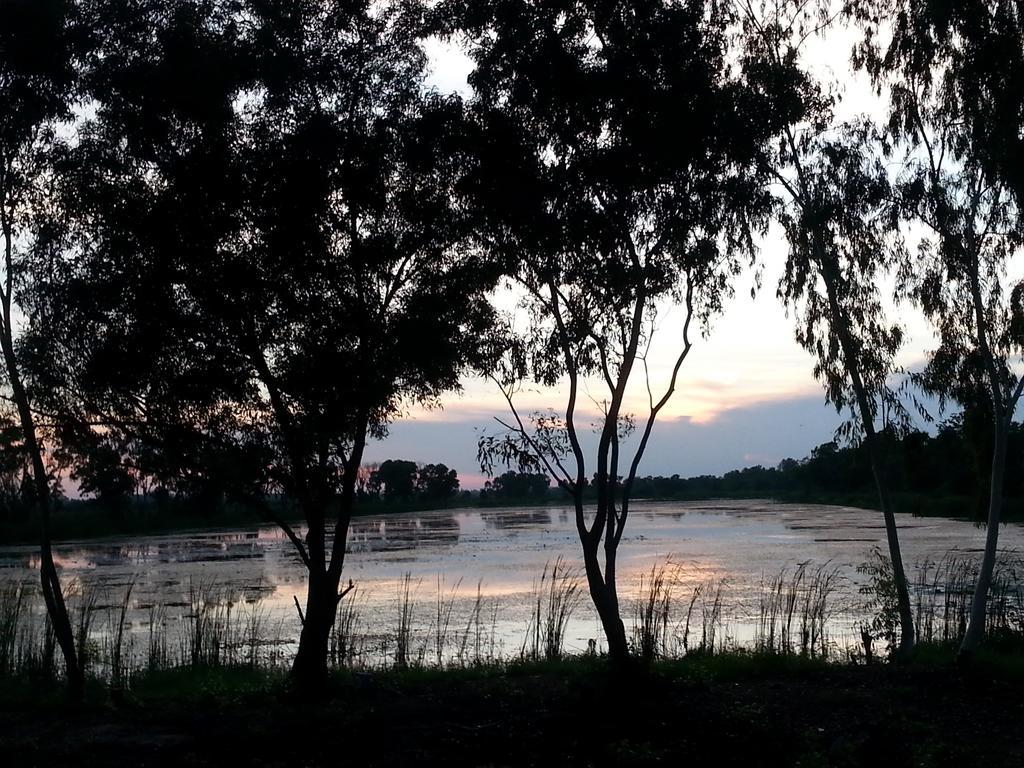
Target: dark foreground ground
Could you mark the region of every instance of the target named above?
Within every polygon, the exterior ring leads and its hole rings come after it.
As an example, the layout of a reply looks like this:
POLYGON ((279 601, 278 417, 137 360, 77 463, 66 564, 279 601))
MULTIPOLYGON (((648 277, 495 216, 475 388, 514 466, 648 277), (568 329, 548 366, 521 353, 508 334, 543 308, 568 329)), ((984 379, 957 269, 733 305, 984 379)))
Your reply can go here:
POLYGON ((611 676, 599 659, 454 672, 419 671, 342 676, 333 682, 331 694, 318 704, 304 703, 288 693, 279 676, 242 670, 172 671, 144 679, 117 705, 97 685, 86 708, 72 709, 60 703, 59 692, 28 683, 0 681, 0 766, 330 766, 692 765, 701 766, 1024 766, 1024 676, 1019 657, 983 659, 966 671, 939 658, 905 667, 826 666, 801 660, 735 655, 661 664, 623 679, 611 676))

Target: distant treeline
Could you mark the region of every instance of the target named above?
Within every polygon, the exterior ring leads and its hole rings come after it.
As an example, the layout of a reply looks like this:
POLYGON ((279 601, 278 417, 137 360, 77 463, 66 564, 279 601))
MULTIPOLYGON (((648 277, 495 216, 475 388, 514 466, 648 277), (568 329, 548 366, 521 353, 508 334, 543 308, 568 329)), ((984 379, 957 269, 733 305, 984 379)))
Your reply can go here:
MULTIPOLYGON (((924 515, 943 515, 982 518, 987 504, 990 440, 984 430, 973 430, 958 417, 942 423, 933 434, 915 430, 900 436, 886 430, 880 434, 886 478, 899 510, 924 515)), ((771 498, 779 500, 877 506, 877 495, 864 445, 841 446, 832 441, 817 446, 806 459, 787 458, 774 467, 752 466, 719 475, 637 477, 633 491, 634 498, 661 500, 694 500, 714 498, 771 498)), ((64 499, 54 518, 55 532, 60 539, 118 533, 130 534, 214 525, 251 524, 275 516, 289 519, 297 515, 283 497, 250 498, 230 493, 228 485, 212 482, 193 493, 172 493, 161 487, 130 495, 114 484, 93 488, 88 499, 64 499)), ((462 490, 457 471, 441 463, 421 464, 409 460, 393 459, 361 468, 357 494, 357 510, 364 514, 400 512, 452 507, 545 504, 566 501, 565 494, 543 474, 509 470, 493 477, 479 490, 462 490)), ((31 484, 25 481, 17 462, 9 462, 0 476, 0 541, 33 541, 38 533, 30 502, 31 484)), ((1006 496, 1007 514, 1021 516, 1024 504, 1024 426, 1014 425, 1010 435, 1006 496)))
MULTIPOLYGON (((992 440, 986 430, 973 430, 958 417, 940 424, 935 434, 914 430, 900 437, 889 430, 879 433, 885 479, 897 505, 897 511, 926 515, 964 516, 983 519, 986 511, 992 440)), ((878 496, 864 444, 843 447, 832 441, 819 445, 803 460, 785 459, 775 467, 753 466, 728 472, 720 476, 705 475, 687 478, 650 476, 636 479, 635 494, 639 497, 663 499, 699 499, 719 497, 768 497, 783 500, 815 501, 877 507, 878 496)), ((1007 512, 1019 515, 1024 497, 1024 476, 1020 471, 1024 462, 1024 427, 1014 424, 1010 433, 1005 494, 1007 512)))
MULTIPOLYGON (((889 429, 878 433, 885 481, 904 511, 983 518, 987 504, 992 439, 985 420, 965 421, 959 415, 939 424, 934 434, 915 429, 901 434, 889 429)), ((733 470, 722 475, 637 477, 632 491, 635 498, 658 499, 703 499, 721 497, 754 497, 877 505, 877 494, 866 447, 861 443, 843 446, 832 440, 817 446, 805 459, 786 458, 773 468, 759 465, 733 470)), ((480 491, 460 491, 457 473, 443 464, 420 465, 411 461, 392 459, 364 470, 359 495, 364 506, 439 503, 478 504, 559 502, 565 494, 542 473, 507 471, 490 479, 480 491)), ((1016 424, 1011 429, 1008 451, 1008 471, 1005 492, 1009 510, 1014 512, 1017 500, 1024 499, 1024 440, 1024 426, 1016 424)))

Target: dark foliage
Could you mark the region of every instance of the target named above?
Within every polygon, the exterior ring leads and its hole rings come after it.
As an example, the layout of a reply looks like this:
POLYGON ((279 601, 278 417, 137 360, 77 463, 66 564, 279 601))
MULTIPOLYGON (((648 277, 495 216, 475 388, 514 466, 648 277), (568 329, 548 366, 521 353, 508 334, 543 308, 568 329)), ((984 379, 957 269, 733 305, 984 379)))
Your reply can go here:
POLYGON ((365 491, 365 496, 378 497, 388 501, 402 500, 445 501, 455 496, 459 489, 459 482, 456 470, 450 469, 442 463, 422 465, 406 460, 388 459, 375 468, 370 469, 365 491))
MULTIPOLYGON (((989 442, 973 434, 960 415, 941 424, 934 435, 915 430, 898 433, 885 429, 878 434, 885 483, 904 503, 897 511, 918 511, 927 513, 933 505, 943 512, 983 520, 987 511, 991 454, 989 442)), ((636 480, 636 495, 646 498, 702 499, 720 497, 760 496, 787 499, 855 500, 859 503, 877 503, 877 495, 866 445, 842 446, 830 441, 815 448, 809 457, 799 460, 787 458, 774 467, 755 466, 730 471, 721 476, 671 477, 643 477, 636 480)), ((1024 427, 1013 425, 1009 442, 1006 496, 1019 503, 1024 501, 1024 427)))
MULTIPOLYGON (((461 243, 467 228, 465 210, 456 205, 453 191, 467 163, 461 103, 426 91, 417 5, 298 2, 140 2, 94 4, 98 47, 86 75, 94 102, 61 169, 66 248, 30 298, 36 320, 24 345, 47 406, 80 430, 96 425, 104 447, 125 457, 143 482, 201 503, 282 494, 296 505, 308 527, 302 539, 278 518, 312 574, 297 665, 312 679, 325 673, 326 638, 333 621, 363 447, 411 402, 431 402, 487 355, 479 340, 493 319, 486 297, 500 270, 461 243)), ((93 444, 85 468, 103 453, 93 444)))
POLYGON ((564 385, 565 407, 526 418, 515 412, 504 434, 481 436, 478 453, 485 472, 502 463, 524 472, 546 472, 573 500, 590 591, 616 659, 627 654, 615 583, 616 552, 628 518, 632 484, 657 416, 675 389, 678 373, 691 347, 690 325, 705 327, 731 294, 731 281, 753 253, 753 234, 765 225, 769 202, 759 159, 791 107, 737 73, 729 63, 728 32, 734 18, 725 4, 697 2, 525 3, 497 0, 440 3, 436 12, 441 28, 461 35, 474 61, 472 114, 482 131, 479 175, 467 192, 481 212, 478 237, 489 252, 506 256, 516 265, 512 276, 525 294, 521 309, 529 323, 504 343, 505 356, 495 377, 515 411, 513 396, 525 380, 564 385), (660 308, 669 301, 684 305, 672 373, 654 395, 648 378, 649 409, 637 423, 622 407, 628 386, 643 379, 660 308), (588 376, 600 387, 597 450, 587 457, 580 442, 577 406, 588 376), (635 453, 620 455, 621 439, 636 428, 641 436, 635 453), (582 503, 590 475, 597 503, 589 510, 582 503))
POLYGON ((550 482, 549 476, 544 473, 521 472, 509 470, 488 481, 485 485, 485 490, 489 498, 493 497, 497 499, 542 500, 547 498, 550 482))

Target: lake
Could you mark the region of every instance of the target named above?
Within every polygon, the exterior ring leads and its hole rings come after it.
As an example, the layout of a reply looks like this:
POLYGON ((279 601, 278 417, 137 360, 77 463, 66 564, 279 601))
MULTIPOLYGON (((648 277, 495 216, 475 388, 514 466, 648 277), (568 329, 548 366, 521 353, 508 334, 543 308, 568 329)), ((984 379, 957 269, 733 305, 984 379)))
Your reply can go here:
MULTIPOLYGON (((579 546, 570 507, 553 506, 545 508, 460 509, 358 518, 352 524, 344 580, 352 579, 356 589, 343 601, 352 624, 348 632, 365 663, 382 663, 394 654, 398 636, 404 636, 410 657, 424 661, 517 656, 523 651, 542 573, 560 557, 568 568, 579 567, 579 546)), ((827 618, 830 642, 839 650, 859 644, 858 626, 870 618, 861 589, 868 577, 856 569, 886 544, 881 513, 853 508, 754 501, 636 503, 619 549, 620 598, 628 631, 634 619, 637 597, 650 584, 651 567, 664 564, 674 600, 667 624, 671 642, 681 644, 686 614, 690 614, 687 648, 705 639, 709 621, 717 645, 750 645, 756 638, 771 580, 782 572, 790 582, 800 563, 806 563, 807 584, 815 571, 833 574, 827 618)), ((235 643, 244 631, 259 635, 260 653, 274 653, 282 661, 293 651, 300 624, 295 602, 304 600, 305 571, 291 544, 275 526, 65 543, 55 547, 63 582, 79 585, 69 602, 80 612, 83 600, 92 607, 90 635, 98 645, 106 641, 119 620, 119 607, 127 585, 134 584, 125 623, 134 655, 145 655, 157 623, 167 646, 183 650, 202 601, 236 617, 235 643)), ((935 568, 935 563, 979 559, 985 530, 962 520, 898 517, 905 560, 918 601, 949 602, 954 587, 935 568)), ((564 643, 570 651, 602 646, 602 634, 585 589, 568 625, 564 643)), ((38 561, 33 546, 0 547, 0 580, 35 584, 38 561)), ((1024 527, 1007 524, 999 535, 1004 562, 1014 561, 1024 546, 1024 527)))

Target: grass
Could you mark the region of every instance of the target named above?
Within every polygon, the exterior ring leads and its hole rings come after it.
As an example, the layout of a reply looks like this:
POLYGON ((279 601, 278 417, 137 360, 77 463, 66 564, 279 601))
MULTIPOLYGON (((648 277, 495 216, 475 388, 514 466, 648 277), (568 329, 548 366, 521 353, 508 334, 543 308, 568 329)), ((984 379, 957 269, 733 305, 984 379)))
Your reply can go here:
POLYGON ((434 665, 440 668, 444 667, 448 660, 448 648, 452 616, 457 592, 461 584, 461 578, 453 585, 447 595, 445 593, 443 576, 438 575, 437 581, 436 608, 432 629, 434 654, 433 661, 434 665))
MULTIPOLYGON (((978 572, 977 559, 957 550, 952 550, 938 559, 926 559, 911 565, 908 577, 917 643, 958 643, 965 633, 978 572)), ((991 638, 1000 637, 1016 640, 1024 637, 1024 558, 1014 552, 1002 552, 995 566, 987 604, 986 631, 991 638)), ((864 598, 864 608, 874 614, 871 623, 861 629, 865 647, 870 647, 875 639, 885 640, 889 651, 898 645, 900 632, 895 584, 890 559, 877 548, 872 551, 870 559, 858 566, 858 571, 868 577, 868 582, 860 590, 864 598)))
POLYGON ((287 669, 255 668, 248 665, 228 666, 180 667, 142 673, 133 680, 130 701, 140 704, 170 702, 176 705, 186 705, 198 702, 216 702, 223 705, 238 701, 243 698, 284 692, 287 688, 287 669))
POLYGON ((27 610, 25 585, 19 582, 10 582, 0 585, 0 674, 9 675, 19 668, 19 656, 21 652, 22 632, 22 613, 27 610))
MULTIPOLYGON (((755 616, 746 616, 723 581, 706 581, 683 591, 678 569, 670 562, 656 564, 641 578, 638 592, 622 602, 633 613, 632 652, 646 663, 744 650, 729 632, 731 619, 754 625, 753 637, 745 640, 746 652, 760 655, 869 662, 885 657, 879 638, 894 648, 898 631, 891 568, 881 551, 861 567, 869 577, 856 610, 870 612, 871 619, 862 627, 863 651, 851 647, 851 636, 836 636, 838 616, 850 627, 852 607, 843 600, 849 586, 833 565, 802 563, 762 577, 755 616)), ((169 619, 166 606, 141 606, 134 604, 134 579, 102 590, 77 580, 67 586, 76 643, 89 675, 103 679, 118 696, 129 693, 140 679, 180 667, 203 669, 242 667, 276 673, 288 667, 294 644, 284 637, 283 624, 269 621, 260 585, 238 592, 207 582, 191 582, 184 612, 169 619), (132 616, 138 624, 130 631, 132 616)), ((368 635, 363 618, 367 596, 354 589, 342 601, 329 642, 329 661, 332 669, 365 672, 390 667, 402 671, 429 666, 437 669, 482 668, 511 663, 497 635, 499 600, 485 597, 482 583, 477 585, 475 600, 459 599, 461 581, 448 586, 440 575, 430 600, 417 601, 420 582, 407 573, 398 583, 392 629, 368 635)), ((0 583, 0 678, 51 679, 60 675, 59 656, 33 584, 0 583)), ((974 562, 953 551, 937 561, 924 561, 911 569, 919 643, 955 645, 962 634, 975 576, 974 562)), ((581 572, 561 559, 546 564, 529 598, 529 618, 516 659, 521 662, 557 661, 565 656, 566 630, 586 596, 581 572)), ((999 561, 989 605, 989 647, 1024 652, 1024 560, 1009 554, 999 561)), ((587 654, 599 656, 593 640, 587 654)))
MULTIPOLYGON (((340 669, 331 673, 330 691, 336 696, 372 685, 395 690, 425 688, 442 684, 476 684, 486 681, 501 681, 516 685, 516 681, 545 679, 571 685, 595 678, 614 678, 615 673, 603 655, 564 655, 557 659, 515 657, 489 664, 462 667, 408 666, 359 671, 340 669)), ((713 653, 692 653, 685 657, 662 659, 630 668, 626 676, 643 680, 658 680, 701 685, 751 682, 774 678, 811 679, 837 670, 853 673, 866 669, 863 665, 829 661, 816 657, 737 649, 713 653)), ((246 696, 284 696, 290 693, 287 667, 253 667, 243 664, 212 666, 181 666, 134 674, 130 693, 123 701, 128 706, 158 702, 170 702, 185 705, 201 701, 229 704, 246 696)), ((955 668, 964 679, 979 681, 997 678, 1009 683, 1024 683, 1024 649, 982 648, 969 668, 957 668, 955 645, 926 643, 918 646, 909 668, 926 673, 947 674, 955 668)), ((32 706, 45 706, 64 699, 64 690, 57 679, 44 682, 28 677, 8 678, 0 702, 9 706, 16 701, 32 706)), ((105 680, 93 674, 89 680, 89 703, 104 706, 115 704, 105 680)))
POLYGON ((414 589, 411 573, 407 572, 399 582, 398 593, 398 611, 396 627, 394 635, 394 664, 397 669, 406 669, 416 661, 422 661, 413 656, 412 642, 413 638, 413 622, 415 606, 412 597, 414 589))
POLYGON ((671 654, 670 641, 671 632, 670 627, 675 584, 670 563, 654 563, 646 577, 642 573, 634 611, 633 649, 641 658, 648 661, 671 654))
POLYGON ((581 573, 578 567, 568 565, 563 557, 558 557, 553 564, 546 562, 538 584, 534 585, 533 609, 520 654, 521 658, 535 661, 542 658, 548 661, 556 661, 562 657, 565 634, 570 619, 583 598, 581 573))
POLYGON ((125 632, 128 613, 131 606, 131 595, 135 585, 135 580, 133 577, 126 586, 116 614, 112 611, 108 611, 108 629, 107 636, 109 644, 106 654, 110 664, 110 680, 111 690, 120 691, 125 688, 131 668, 130 660, 132 649, 129 642, 128 654, 125 653, 125 632))
POLYGON ((329 641, 329 662, 333 668, 349 668, 356 664, 363 652, 364 640, 360 631, 363 605, 362 594, 357 587, 353 587, 344 597, 339 606, 329 641))
POLYGON ((499 655, 496 633, 498 602, 495 598, 491 602, 490 609, 486 615, 482 581, 478 581, 476 595, 458 646, 457 658, 458 666, 464 667, 470 664, 477 667, 494 663, 499 655), (485 623, 488 617, 490 623, 485 623))
POLYGON ((740 651, 692 654, 616 673, 602 657, 583 655, 552 660, 514 660, 488 665, 444 668, 425 666, 367 672, 336 671, 325 696, 312 702, 295 697, 283 671, 246 666, 186 667, 140 674, 123 700, 115 700, 105 686, 89 685, 85 707, 74 709, 62 704, 55 684, 0 686, 0 747, 19 764, 57 764, 73 758, 78 765, 166 764, 179 766, 235 764, 327 766, 343 760, 370 766, 431 765, 537 765, 650 766, 687 762, 730 766, 867 765, 925 768, 1018 766, 1024 758, 1024 746, 1017 737, 1020 712, 1019 689, 1024 677, 1020 654, 988 649, 969 670, 956 668, 950 646, 924 644, 912 665, 853 665, 804 656, 740 651))
POLYGON ((809 562, 802 562, 791 568, 785 566, 775 575, 769 578, 762 576, 759 600, 757 629, 755 637, 755 648, 762 653, 829 658, 833 648, 829 635, 829 622, 838 610, 834 602, 842 580, 839 568, 826 563, 811 569, 809 562))

